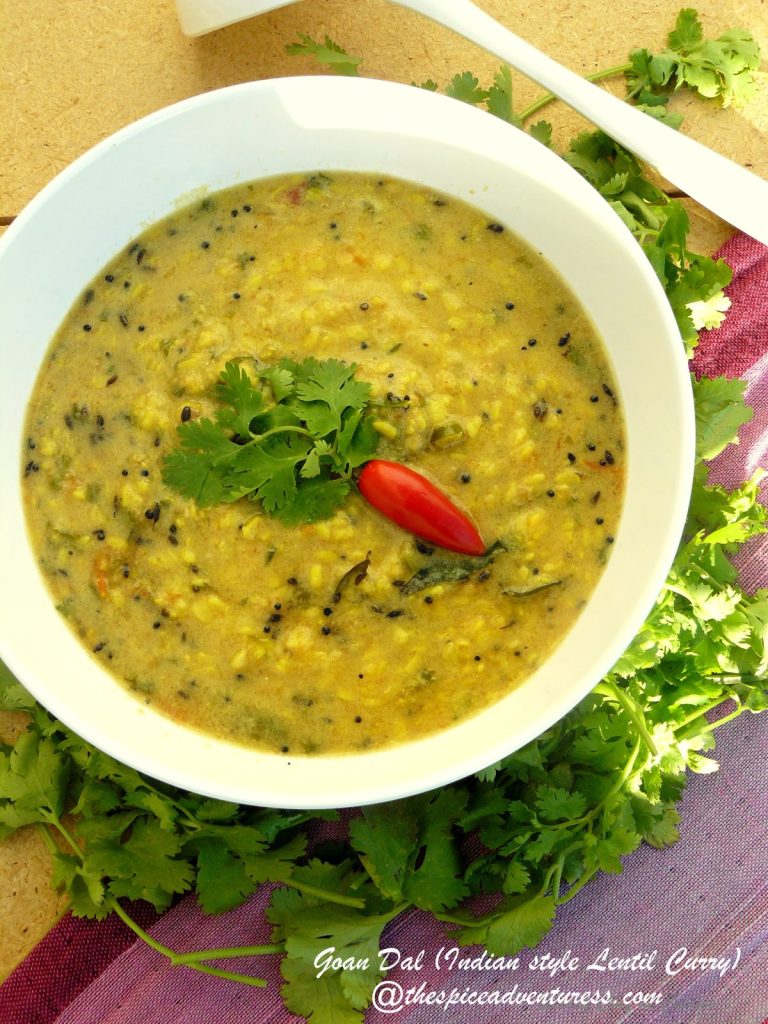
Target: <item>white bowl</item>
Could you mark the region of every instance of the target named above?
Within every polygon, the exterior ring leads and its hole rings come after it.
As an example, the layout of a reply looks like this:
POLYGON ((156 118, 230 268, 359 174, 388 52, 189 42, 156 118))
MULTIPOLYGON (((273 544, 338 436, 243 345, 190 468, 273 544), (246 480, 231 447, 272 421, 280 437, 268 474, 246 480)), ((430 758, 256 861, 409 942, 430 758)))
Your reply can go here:
POLYGON ((117 758, 154 777, 203 794, 255 805, 316 808, 377 802, 431 789, 476 771, 527 743, 571 709, 607 672, 640 627, 662 585, 679 540, 690 493, 694 438, 691 390, 679 334, 660 285, 636 242, 602 198, 559 158, 525 134, 474 108, 415 88, 377 81, 312 77, 249 83, 202 95, 160 111, 118 132, 78 159, 33 200, 0 241, 1 457, 0 655, 40 702, 80 735, 117 758), (522 236, 554 266, 587 308, 609 351, 623 401, 628 443, 628 472, 624 510, 610 560, 587 608, 549 660, 517 690, 476 716, 438 734, 394 748, 363 754, 309 758, 279 756, 250 750, 184 728, 137 701, 89 655, 54 608, 27 538, 21 499, 22 438, 25 408, 48 344, 75 299, 108 260, 147 225, 169 213, 188 194, 282 172, 324 169, 382 172, 419 182, 469 201, 522 236))

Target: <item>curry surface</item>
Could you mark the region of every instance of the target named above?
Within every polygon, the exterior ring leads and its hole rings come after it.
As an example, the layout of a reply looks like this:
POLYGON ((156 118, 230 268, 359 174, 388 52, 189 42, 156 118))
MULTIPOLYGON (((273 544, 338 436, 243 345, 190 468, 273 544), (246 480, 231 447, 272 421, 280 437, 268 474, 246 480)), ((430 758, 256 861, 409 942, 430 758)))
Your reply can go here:
POLYGON ((152 227, 106 268, 78 300, 50 348, 29 407, 24 469, 29 530, 56 605, 97 659, 145 701, 185 724, 249 745, 288 754, 351 751, 400 743, 448 726, 503 696, 533 672, 570 628, 600 576, 617 528, 622 496, 624 437, 620 405, 605 352, 576 300, 543 261, 501 225, 457 200, 400 181, 344 173, 274 179, 215 193, 152 227), (429 477, 471 515, 489 546, 498 539, 506 548, 465 579, 439 581, 466 561, 415 541, 353 494, 330 521, 287 528, 246 500, 203 510, 162 484, 162 459, 176 444, 180 419, 212 415, 213 384, 228 359, 265 364, 309 355, 353 361, 372 388, 383 433, 379 456, 407 463, 429 477), (368 555, 371 563, 359 583, 347 576, 337 601, 339 582, 368 555), (422 569, 435 584, 412 592, 405 584, 422 569))

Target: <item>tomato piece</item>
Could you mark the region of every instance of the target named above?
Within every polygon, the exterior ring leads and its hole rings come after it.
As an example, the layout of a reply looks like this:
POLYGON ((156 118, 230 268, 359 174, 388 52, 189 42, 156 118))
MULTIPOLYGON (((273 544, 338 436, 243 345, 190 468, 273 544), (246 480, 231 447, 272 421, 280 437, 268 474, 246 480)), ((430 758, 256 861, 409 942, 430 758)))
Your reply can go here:
POLYGON ((430 543, 454 551, 472 555, 482 555, 485 550, 485 545, 477 529, 468 517, 441 491, 425 477, 404 465, 384 460, 370 460, 363 468, 358 479, 359 490, 369 503, 386 517, 402 528, 430 543))
POLYGON ((108 553, 102 550, 97 553, 93 558, 92 563, 92 575, 94 584, 101 598, 104 599, 108 596, 109 590, 108 572, 109 566, 109 557, 108 553))

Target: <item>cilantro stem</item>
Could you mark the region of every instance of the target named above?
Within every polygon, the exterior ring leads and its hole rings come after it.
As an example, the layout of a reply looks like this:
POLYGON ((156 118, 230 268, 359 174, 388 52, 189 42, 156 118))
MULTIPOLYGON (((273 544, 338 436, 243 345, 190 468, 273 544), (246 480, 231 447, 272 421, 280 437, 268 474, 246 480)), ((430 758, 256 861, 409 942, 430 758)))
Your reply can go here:
POLYGON ((553 895, 557 899, 559 892, 561 883, 565 860, 569 854, 579 849, 582 845, 581 841, 576 840, 561 851, 556 862, 550 867, 539 890, 538 896, 545 896, 551 886, 553 895))
MULTIPOLYGON (((723 692, 716 698, 687 716, 678 723, 674 729, 676 736, 682 729, 686 730, 678 738, 684 740, 693 736, 713 731, 727 722, 736 718, 747 709, 736 694, 723 692), (692 729, 687 727, 704 717, 711 711, 723 705, 729 701, 733 701, 737 706, 734 711, 713 722, 708 722, 703 726, 692 729)), ((707 681, 715 681, 727 686, 739 683, 751 685, 766 683, 766 676, 755 674, 726 673, 706 677, 707 681)))
POLYGON ((729 694, 721 694, 716 698, 685 717, 674 727, 674 732, 677 733, 686 726, 704 716, 716 708, 730 700, 736 700, 736 698, 729 694))
POLYGON ((262 434, 253 436, 243 447, 246 447, 251 444, 256 442, 260 442, 269 437, 280 433, 287 432, 296 433, 310 438, 316 441, 316 436, 304 428, 288 425, 271 428, 262 434))
MULTIPOLYGON (((525 122, 542 109, 559 98, 551 93, 546 93, 522 111, 519 116, 521 122, 525 122)), ((621 74, 631 70, 632 66, 630 63, 624 63, 584 76, 585 80, 595 82, 621 74)))
POLYGON ((357 909, 365 909, 365 900, 329 891, 316 886, 290 878, 283 881, 283 884, 292 887, 305 894, 322 900, 328 902, 350 907, 357 909))
POLYGON ((233 947, 226 950, 207 950, 184 954, 180 954, 154 939, 137 922, 133 920, 114 898, 110 898, 108 905, 131 931, 154 950, 167 957, 173 966, 184 966, 202 973, 260 988, 266 987, 266 980, 221 969, 197 962, 204 955, 209 959, 247 955, 246 949, 255 949, 262 953, 282 952, 281 947, 243 947, 241 951, 233 947), (215 958, 207 954, 216 954, 215 958))
POLYGON ((434 912, 435 918, 445 923, 453 924, 463 927, 474 927, 485 920, 491 920, 501 915, 497 911, 493 911, 488 914, 477 917, 470 917, 458 915, 434 912))
POLYGON ((687 729, 682 735, 676 738, 681 742, 691 738, 711 732, 730 721, 740 716, 745 709, 744 705, 738 704, 737 708, 732 712, 713 722, 707 722, 704 726, 687 729))
POLYGON ((641 709, 618 685, 609 680, 605 680, 596 689, 605 695, 607 689, 622 706, 632 721, 652 755, 657 756, 658 750, 646 726, 641 709))
POLYGON ((640 751, 640 738, 638 737, 628 760, 620 775, 609 791, 598 806, 597 810, 602 809, 610 799, 620 791, 632 775, 635 763, 640 751))
POLYGON ((235 947, 227 947, 193 951, 181 954, 174 953, 174 962, 181 965, 190 965, 195 962, 209 960, 229 959, 234 958, 275 954, 284 952, 284 946, 277 944, 261 945, 235 947))
POLYGON ((50 819, 51 826, 55 827, 82 862, 82 851, 78 843, 61 821, 55 814, 51 814, 50 819))
MULTIPOLYGON (((549 887, 549 879, 551 879, 552 896, 557 900, 559 895, 563 872, 566 852, 560 853, 560 855, 548 874, 547 879, 547 888, 549 887)), ((548 891, 545 888, 543 895, 548 891)))
POLYGON ((48 849, 52 856, 58 855, 59 851, 50 832, 49 828, 46 824, 38 823, 40 833, 48 849))
POLYGON ((569 889, 562 897, 555 896, 556 904, 559 906, 568 902, 576 896, 599 870, 597 865, 587 872, 576 882, 569 889))

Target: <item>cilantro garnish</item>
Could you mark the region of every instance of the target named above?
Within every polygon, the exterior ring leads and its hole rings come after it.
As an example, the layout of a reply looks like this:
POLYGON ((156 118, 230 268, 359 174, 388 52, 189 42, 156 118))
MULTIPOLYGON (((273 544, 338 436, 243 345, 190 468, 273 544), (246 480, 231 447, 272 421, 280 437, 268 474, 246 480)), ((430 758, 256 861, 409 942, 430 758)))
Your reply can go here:
MULTIPOLYGON (((39 707, 0 663, 0 708, 29 713, 29 729, 11 746, 0 746, 0 839, 29 823, 41 828, 54 860, 54 883, 67 890, 74 914, 97 918, 113 912, 173 964, 255 986, 264 983, 208 962, 281 952, 286 1007, 318 1024, 359 1024, 379 976, 377 956, 383 927, 412 906, 427 910, 453 930, 450 941, 484 944, 494 954, 511 955, 545 937, 560 906, 576 897, 598 872, 620 872, 623 859, 643 842, 660 848, 676 842, 679 800, 689 771, 712 773, 716 729, 740 715, 768 710, 768 591, 745 595, 729 557, 744 540, 768 530, 768 514, 758 499, 759 475, 731 491, 707 484, 707 461, 731 444, 750 413, 743 401, 744 382, 719 379, 693 382, 697 413, 697 464, 685 536, 664 587, 638 635, 603 681, 559 723, 501 762, 436 792, 364 810, 351 826, 349 840, 306 857, 305 824, 328 814, 246 808, 162 786, 94 749, 39 707), (176 953, 142 931, 118 902, 118 895, 142 896, 162 910, 176 894, 192 887, 203 909, 214 913, 238 906, 263 881, 278 881, 267 913, 273 928, 272 945, 176 953), (315 957, 331 945, 343 956, 370 960, 369 970, 327 972, 318 980, 315 957), (490 911, 476 915, 461 906, 467 896, 490 892, 501 896, 490 911), (469 837, 480 837, 484 852, 468 859, 469 837)), ((253 461, 280 463, 282 476, 268 500, 277 502, 295 486, 303 504, 337 507, 329 488, 347 484, 343 472, 334 478, 331 450, 351 468, 376 439, 366 434, 365 395, 341 364, 320 374, 288 363, 260 370, 256 382, 231 363, 218 390, 222 408, 209 427, 191 422, 177 467, 184 492, 197 499, 246 484, 228 479, 236 452, 277 425, 294 427, 253 461), (308 421, 298 416, 294 403, 317 404, 308 421), (309 424, 328 433, 308 439, 309 424)), ((632 155, 599 132, 582 136, 570 146, 570 159, 629 224, 661 277, 690 351, 697 341, 696 303, 717 303, 730 269, 688 251, 686 215, 648 177, 632 155)), ((630 89, 656 115, 680 82, 708 96, 718 80, 723 103, 748 94, 757 50, 748 32, 727 32, 714 44, 704 43, 695 11, 682 11, 663 55, 634 51, 630 64, 594 76, 630 72, 630 89)), ((483 101, 495 115, 521 125, 552 97, 514 115, 510 76, 500 73, 483 101)), ((301 52, 354 72, 360 63, 329 40, 318 46, 304 36, 301 52)), ((454 78, 454 94, 468 102, 481 101, 472 75, 454 78)), ((531 130, 546 142, 549 125, 541 122, 531 130)), ((349 570, 364 574, 367 560, 349 570)))
POLYGON ((166 456, 162 478, 169 486, 203 506, 245 498, 262 503, 264 511, 290 525, 330 518, 350 491, 352 471, 374 456, 379 437, 366 413, 371 385, 355 378, 356 365, 330 359, 322 362, 309 357, 301 362, 283 359, 277 365, 258 369, 253 380, 240 363, 228 362, 216 382, 216 398, 219 404, 213 419, 189 420, 178 425, 180 447, 166 456))

